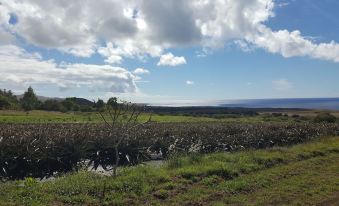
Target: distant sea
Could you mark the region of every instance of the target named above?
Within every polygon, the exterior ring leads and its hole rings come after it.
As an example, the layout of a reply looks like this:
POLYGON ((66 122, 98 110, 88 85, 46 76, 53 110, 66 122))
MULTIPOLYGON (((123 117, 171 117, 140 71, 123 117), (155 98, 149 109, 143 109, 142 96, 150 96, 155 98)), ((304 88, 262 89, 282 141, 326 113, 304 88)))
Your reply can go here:
POLYGON ((201 101, 197 102, 188 100, 180 102, 172 103, 168 103, 148 104, 150 105, 157 106, 180 107, 204 106, 229 107, 233 107, 256 108, 289 108, 310 109, 314 109, 339 110, 339 98, 283 98, 279 99, 253 99, 231 100, 205 101, 207 102, 201 101))
POLYGON ((237 100, 232 100, 218 101, 216 105, 216 106, 225 107, 235 107, 258 108, 290 108, 313 109, 322 109, 335 110, 339 110, 339 98, 288 98, 284 99, 259 99, 237 100))

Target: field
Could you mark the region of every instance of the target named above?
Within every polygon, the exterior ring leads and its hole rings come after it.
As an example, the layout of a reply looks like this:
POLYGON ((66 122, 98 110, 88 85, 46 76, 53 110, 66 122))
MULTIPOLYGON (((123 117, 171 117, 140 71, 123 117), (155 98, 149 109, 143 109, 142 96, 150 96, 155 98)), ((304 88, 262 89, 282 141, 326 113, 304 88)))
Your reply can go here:
MULTIPOLYGON (((35 110, 28 113, 22 111, 0 110, 0 122, 7 123, 37 123, 41 122, 64 123, 77 123, 92 122, 94 123, 99 122, 103 122, 99 114, 92 112, 80 112, 70 113, 54 112, 35 110)), ((178 115, 174 116, 175 115, 153 115, 153 121, 164 122, 187 122, 210 121, 218 121, 214 118, 202 117, 182 116, 178 115)), ((140 117, 140 121, 147 119, 149 115, 147 114, 142 114, 140 117)))
MULTIPOLYGON (((321 111, 265 111, 254 115, 240 114, 160 113, 153 114, 151 122, 126 132, 124 119, 113 130, 105 124, 99 114, 82 112, 72 113, 37 111, 24 112, 18 111, 0 110, 0 205, 180 205, 336 205, 339 201, 339 136, 339 123, 316 122, 312 119, 321 111), (118 154, 119 164, 116 177, 110 171, 103 174, 92 171, 96 168, 109 169, 118 162, 116 154, 118 154), (119 145, 116 144, 122 135, 124 137, 119 145), (154 162, 154 154, 158 160, 154 162)), ((142 114, 138 122, 144 122, 149 118, 149 114, 142 114)))
MULTIPOLYGON (((302 116, 307 118, 311 118, 316 116, 318 114, 324 112, 330 112, 330 113, 338 118, 339 118, 339 111, 335 111, 321 110, 295 110, 295 111, 280 109, 279 112, 288 114, 289 116, 296 115, 302 116)), ((262 114, 267 114, 270 112, 259 112, 262 114)))
MULTIPOLYGON (((206 153, 235 151, 253 148, 257 149, 278 146, 290 145, 311 140, 316 137, 337 134, 339 128, 338 124, 312 123, 244 123, 202 122, 195 123, 150 123, 139 129, 130 131, 119 145, 119 163, 125 165, 137 164, 150 159, 151 153, 161 153, 163 158, 182 153, 206 153)), ((56 173, 68 172, 78 168, 80 163, 87 160, 93 163, 95 167, 101 166, 105 168, 115 164, 115 143, 124 133, 124 129, 112 131, 103 124, 72 124, 68 123, 14 124, 0 124, 0 179, 15 179, 30 176, 43 178, 51 176, 56 173)))
MULTIPOLYGON (((162 114, 153 114, 152 120, 158 122, 208 122, 212 121, 225 122, 237 122, 241 123, 264 122, 293 122, 308 121, 317 114, 317 111, 303 111, 305 112, 297 111, 281 111, 290 115, 289 117, 283 116, 278 117, 272 116, 270 112, 261 112, 260 115, 254 116, 230 116, 214 117, 202 116, 184 115, 162 114), (298 114, 305 118, 294 118, 290 117, 294 114, 298 114)), ((53 123, 95 123, 102 122, 101 117, 95 112, 70 112, 66 113, 58 112, 35 110, 29 112, 10 110, 0 110, 0 123, 44 123, 48 122, 53 123)), ((145 121, 150 115, 144 113, 140 117, 140 121, 145 121)))
POLYGON ((85 171, 64 175, 54 180, 41 182, 33 178, 27 178, 23 180, 0 183, 0 205, 317 205, 334 205, 338 204, 339 178, 339 137, 328 137, 314 140, 310 142, 290 147, 278 147, 262 150, 251 150, 233 153, 216 153, 204 155, 190 155, 170 158, 162 167, 155 167, 143 165, 120 169, 120 173, 117 177, 103 176, 85 171))

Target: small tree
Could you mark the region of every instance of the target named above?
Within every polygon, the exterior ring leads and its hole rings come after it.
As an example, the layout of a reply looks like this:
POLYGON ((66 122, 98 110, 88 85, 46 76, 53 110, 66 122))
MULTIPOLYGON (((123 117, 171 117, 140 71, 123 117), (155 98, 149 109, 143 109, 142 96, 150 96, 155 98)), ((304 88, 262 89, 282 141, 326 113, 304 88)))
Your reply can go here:
POLYGON ((49 99, 45 101, 42 105, 42 109, 49 111, 60 111, 60 110, 62 106, 58 101, 51 99, 49 99))
POLYGON ((5 97, 0 95, 0 110, 3 109, 10 107, 11 104, 10 104, 9 100, 5 97))
POLYGON ((13 94, 11 90, 5 90, 0 89, 0 109, 17 109, 19 107, 17 97, 13 94))
POLYGON ((116 97, 113 97, 109 98, 107 102, 107 106, 114 108, 118 106, 118 99, 116 97))
POLYGON ((64 108, 68 111, 69 111, 73 110, 74 104, 74 102, 70 100, 67 99, 61 102, 61 103, 64 108))
POLYGON ((29 111, 35 109, 39 104, 39 103, 38 99, 31 86, 30 86, 26 92, 24 94, 22 100, 21 98, 21 103, 22 107, 25 111, 29 111))
POLYGON ((102 99, 98 99, 98 100, 95 105, 97 110, 99 111, 103 111, 103 110, 105 106, 105 104, 103 100, 102 99))
POLYGON ((120 159, 119 154, 119 147, 123 141, 128 139, 131 131, 139 129, 145 124, 150 122, 152 115, 150 115, 148 121, 144 122, 139 122, 138 119, 142 111, 142 110, 138 105, 130 103, 131 102, 122 101, 119 104, 117 98, 113 97, 108 100, 106 107, 106 114, 100 111, 99 112, 100 115, 107 127, 106 127, 109 131, 110 137, 113 141, 114 157, 115 161, 113 165, 113 175, 116 176, 117 174, 117 170, 119 163, 120 159))

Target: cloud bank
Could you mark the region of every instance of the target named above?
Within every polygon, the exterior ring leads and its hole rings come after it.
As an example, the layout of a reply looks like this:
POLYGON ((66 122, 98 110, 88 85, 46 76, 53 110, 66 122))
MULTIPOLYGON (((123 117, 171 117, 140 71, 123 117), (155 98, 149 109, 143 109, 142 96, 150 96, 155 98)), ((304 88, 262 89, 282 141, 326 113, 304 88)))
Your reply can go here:
POLYGON ((56 87, 62 90, 72 89, 82 87, 90 90, 109 91, 115 93, 133 93, 137 91, 137 88, 135 83, 136 77, 132 73, 121 67, 114 67, 107 65, 74 64, 56 64, 53 60, 45 61, 37 54, 30 54, 18 47, 14 46, 0 46, 0 73, 1 79, 0 84, 0 88, 12 88, 15 90, 21 90, 25 89, 30 85, 34 86, 39 85, 56 87))
MULTIPOLYGON (((2 27, 25 39, 29 43, 40 47, 56 49, 76 56, 89 57, 95 53, 99 53, 106 58, 106 62, 112 64, 121 64, 124 58, 133 58, 162 57, 167 49, 194 46, 212 48, 219 48, 224 46, 227 42, 241 40, 273 53, 278 53, 285 57, 306 56, 313 58, 339 62, 339 46, 337 42, 316 43, 302 36, 299 30, 291 31, 283 30, 273 31, 264 23, 274 16, 274 8, 280 5, 272 0, 222 0, 218 1, 210 0, 196 0, 192 1, 178 0, 159 1, 155 0, 128 0, 124 1, 112 0, 104 0, 92 1, 88 0, 56 1, 34 0, 14 0, 12 1, 4 1, 0 6, 1 13, 0 20, 2 27), (15 25, 9 24, 10 13, 16 14, 18 20, 15 25)), ((0 36, 4 36, 4 30, 1 30, 0 36)))
MULTIPOLYGON (((274 18, 274 8, 281 6, 273 0, 175 0, 160 1, 156 0, 71 0, 48 1, 44 0, 6 0, 0 2, 0 73, 1 77, 0 86, 17 88, 33 84, 53 85, 63 89, 78 87, 93 88, 120 93, 129 93, 137 91, 136 81, 141 79, 135 75, 150 73, 146 70, 140 68, 132 72, 117 65, 123 64, 126 58, 135 59, 146 61, 150 58, 156 58, 159 66, 176 66, 188 63, 184 56, 176 56, 172 49, 193 48, 201 49, 201 56, 211 55, 203 51, 213 51, 233 42, 245 51, 261 48, 270 53, 275 53, 287 58, 301 56, 335 62, 339 62, 339 44, 335 41, 318 43, 303 36, 301 30, 290 31, 283 29, 274 31, 265 24, 270 18, 274 18), (19 42, 45 50, 56 50, 73 56, 87 58, 97 54, 102 56, 105 60, 106 65, 74 64, 67 63, 57 64, 53 59, 45 60, 38 54, 29 53, 19 46, 19 42)), ((282 80, 275 83, 287 89, 289 83, 282 80)))

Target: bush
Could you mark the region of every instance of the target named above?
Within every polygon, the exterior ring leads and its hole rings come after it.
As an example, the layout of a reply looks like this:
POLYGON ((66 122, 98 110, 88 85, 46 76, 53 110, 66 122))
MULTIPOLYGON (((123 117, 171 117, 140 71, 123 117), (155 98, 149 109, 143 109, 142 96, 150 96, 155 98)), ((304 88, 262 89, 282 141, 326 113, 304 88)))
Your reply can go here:
POLYGON ((51 111, 60 111, 60 108, 63 106, 60 104, 61 103, 57 101, 52 99, 48 99, 50 100, 46 100, 42 105, 42 109, 44 110, 51 111))
POLYGON ((0 109, 16 109, 18 106, 18 101, 16 97, 11 91, 12 90, 5 91, 7 90, 1 90, 0 88, 0 109))
POLYGON ((318 123, 323 122, 331 123, 335 123, 337 119, 335 116, 329 113, 322 113, 318 114, 314 119, 314 122, 318 123))
POLYGON ((10 107, 11 104, 10 103, 7 98, 6 98, 2 96, 0 96, 0 109, 2 109, 10 107))

